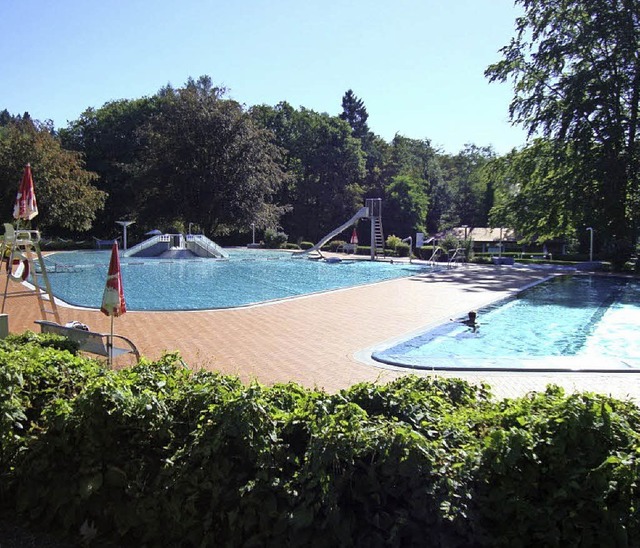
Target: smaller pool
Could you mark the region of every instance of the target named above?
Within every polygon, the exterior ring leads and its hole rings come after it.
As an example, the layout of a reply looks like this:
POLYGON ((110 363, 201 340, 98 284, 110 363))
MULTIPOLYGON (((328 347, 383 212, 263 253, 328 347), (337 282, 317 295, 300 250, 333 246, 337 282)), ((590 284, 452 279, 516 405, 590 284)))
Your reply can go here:
POLYGON ((630 279, 598 276, 563 276, 525 290, 514 298, 503 301, 478 311, 479 326, 475 332, 461 322, 461 318, 372 354, 373 360, 392 365, 424 369, 527 370, 544 371, 564 371, 571 370, 640 372, 640 281, 630 279))

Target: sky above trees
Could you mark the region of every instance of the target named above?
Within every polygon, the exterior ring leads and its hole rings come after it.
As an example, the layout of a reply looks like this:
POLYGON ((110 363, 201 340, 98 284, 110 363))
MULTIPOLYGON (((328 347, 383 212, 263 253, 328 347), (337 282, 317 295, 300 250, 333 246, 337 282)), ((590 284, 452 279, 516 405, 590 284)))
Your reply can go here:
POLYGON ((151 96, 168 83, 179 87, 191 76, 210 75, 215 84, 228 87, 230 97, 248 106, 285 102, 338 116, 343 94, 350 88, 363 100, 369 114, 370 129, 388 142, 397 134, 416 139, 430 139, 433 145, 448 153, 456 153, 467 143, 492 147, 501 154, 525 143, 525 132, 508 123, 508 107, 512 94, 509 84, 489 83, 483 74, 487 66, 500 58, 498 50, 510 42, 518 12, 511 0, 401 0, 395 3, 381 0, 330 0, 303 2, 296 0, 248 0, 244 2, 141 0, 100 3, 70 0, 60 3, 9 0, 3 4, 0 20, 0 51, 3 61, 0 107, 14 114, 29 112, 34 119, 52 119, 56 128, 64 127, 89 107, 98 108, 108 101, 151 96))

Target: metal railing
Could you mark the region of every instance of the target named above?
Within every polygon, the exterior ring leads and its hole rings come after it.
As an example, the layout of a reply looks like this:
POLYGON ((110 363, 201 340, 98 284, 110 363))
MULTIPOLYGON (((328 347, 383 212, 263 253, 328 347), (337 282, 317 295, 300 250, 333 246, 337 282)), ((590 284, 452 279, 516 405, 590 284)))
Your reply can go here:
POLYGON ((465 259, 464 248, 457 248, 453 250, 448 250, 448 257, 449 255, 448 264, 449 269, 456 264, 463 263, 465 259))
POLYGON ((172 236, 163 234, 154 236, 134 246, 123 252, 123 256, 128 257, 134 254, 138 253, 155 245, 162 242, 169 242, 172 236))
POLYGON ((443 250, 439 247, 435 247, 431 256, 428 261, 428 263, 434 266, 437 260, 440 256, 443 250))
POLYGON ((203 235, 187 235, 186 238, 187 244, 191 243, 202 248, 209 254, 218 257, 224 258, 228 258, 229 256, 228 252, 205 236, 203 235))

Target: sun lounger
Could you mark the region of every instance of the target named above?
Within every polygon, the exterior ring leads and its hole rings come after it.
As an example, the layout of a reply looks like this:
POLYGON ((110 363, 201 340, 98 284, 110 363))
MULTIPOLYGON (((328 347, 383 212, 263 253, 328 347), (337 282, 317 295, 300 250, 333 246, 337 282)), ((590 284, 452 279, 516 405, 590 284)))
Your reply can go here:
MULTIPOLYGON (((41 333, 51 333, 63 336, 78 343, 81 351, 107 357, 109 357, 110 353, 109 344, 110 334, 94 332, 67 326, 44 320, 36 320, 35 323, 40 325, 41 333)), ((111 350, 112 357, 116 357, 124 354, 134 354, 137 362, 140 358, 138 350, 133 342, 123 336, 114 334, 113 338, 126 343, 127 347, 123 348, 114 346, 111 350)))

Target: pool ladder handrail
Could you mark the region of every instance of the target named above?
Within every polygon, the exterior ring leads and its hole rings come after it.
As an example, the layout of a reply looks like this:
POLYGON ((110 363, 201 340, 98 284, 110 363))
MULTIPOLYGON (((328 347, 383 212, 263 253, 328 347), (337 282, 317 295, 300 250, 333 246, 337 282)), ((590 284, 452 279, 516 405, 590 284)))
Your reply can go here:
POLYGON ((448 268, 451 268, 453 265, 465 262, 464 261, 464 248, 456 248, 453 250, 448 250, 449 259, 448 262, 448 268))
POLYGON ((436 246, 434 249, 432 254, 428 261, 428 263, 432 265, 430 266, 435 266, 436 262, 443 250, 441 247, 436 246))

